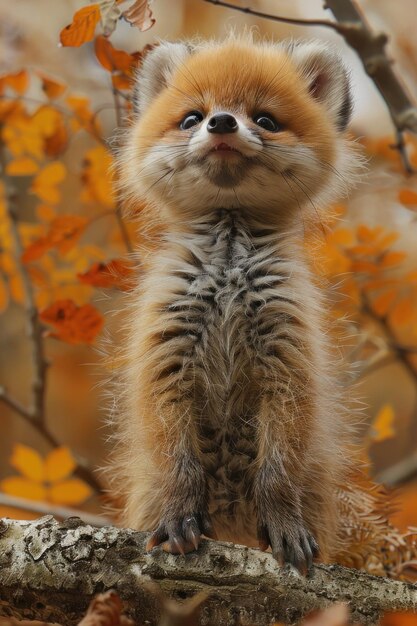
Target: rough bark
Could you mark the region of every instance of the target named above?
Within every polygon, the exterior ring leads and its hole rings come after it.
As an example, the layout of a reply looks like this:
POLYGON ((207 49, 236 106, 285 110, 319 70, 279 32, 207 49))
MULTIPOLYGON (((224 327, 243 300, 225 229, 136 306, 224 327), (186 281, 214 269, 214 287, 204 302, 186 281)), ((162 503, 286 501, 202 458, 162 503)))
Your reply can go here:
POLYGON ((268 624, 272 621, 294 622, 306 613, 336 601, 349 602, 354 623, 374 624, 382 611, 406 610, 417 611, 417 587, 411 584, 374 577, 359 571, 334 565, 316 565, 307 579, 292 571, 280 568, 270 554, 231 544, 208 541, 203 542, 198 552, 184 556, 175 556, 157 551, 151 554, 145 552, 146 533, 112 527, 95 528, 75 517, 60 523, 49 515, 33 522, 0 519, 0 615, 72 625, 80 620, 94 594, 114 588, 124 600, 127 613, 139 624, 157 624, 158 613, 155 599, 145 587, 149 580, 155 580, 167 594, 180 600, 204 590, 210 597, 202 612, 201 623, 219 626, 268 624))

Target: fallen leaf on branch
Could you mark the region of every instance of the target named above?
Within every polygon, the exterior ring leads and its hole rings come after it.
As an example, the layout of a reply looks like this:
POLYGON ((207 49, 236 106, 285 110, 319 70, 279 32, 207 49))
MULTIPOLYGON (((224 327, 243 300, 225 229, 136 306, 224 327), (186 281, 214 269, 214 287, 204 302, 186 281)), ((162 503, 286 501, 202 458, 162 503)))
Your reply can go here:
POLYGON ((152 16, 152 12, 149 6, 149 0, 136 0, 128 9, 123 12, 123 16, 131 25, 135 26, 143 32, 150 29, 154 24, 155 20, 152 16))
POLYGON ((135 283, 133 279, 134 275, 133 266, 129 262, 122 259, 114 259, 106 263, 95 262, 87 272, 76 274, 81 282, 97 287, 101 287, 106 288, 111 287, 115 287, 122 290, 126 290, 132 288, 135 283))
POLYGON ((126 616, 122 614, 122 603, 115 591, 110 590, 105 593, 97 595, 91 602, 84 618, 80 621, 78 626, 134 626, 134 622, 126 616))
POLYGON ((40 312, 40 318, 43 322, 53 326, 55 330, 47 332, 47 335, 71 344, 92 344, 102 329, 104 324, 104 320, 101 314, 93 305, 89 304, 78 306, 70 299, 59 300, 40 312))
POLYGON ((83 7, 74 14, 72 23, 66 26, 60 33, 60 43, 64 46, 78 47, 87 42, 91 41, 94 37, 96 26, 100 18, 100 8, 98 4, 94 4, 83 7))

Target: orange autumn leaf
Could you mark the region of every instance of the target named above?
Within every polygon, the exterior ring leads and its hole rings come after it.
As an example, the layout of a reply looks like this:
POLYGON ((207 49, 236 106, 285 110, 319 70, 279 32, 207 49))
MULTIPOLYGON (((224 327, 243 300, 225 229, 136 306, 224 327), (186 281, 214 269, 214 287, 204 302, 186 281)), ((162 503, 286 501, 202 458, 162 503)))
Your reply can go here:
POLYGON ((27 446, 20 444, 16 444, 14 447, 11 459, 10 464, 25 477, 35 481, 36 482, 41 482, 44 478, 43 460, 37 451, 27 446))
POLYGON ((357 260, 353 262, 352 261, 351 269, 353 272, 364 273, 368 273, 372 274, 377 272, 377 268, 375 264, 375 263, 372 262, 367 260, 357 260))
POLYGON ((64 480, 51 486, 48 491, 48 499, 52 502, 69 506, 74 505, 79 505, 92 495, 92 490, 86 483, 79 479, 74 478, 72 479, 64 480))
POLYGON ((82 175, 83 189, 81 198, 84 203, 97 202, 106 206, 113 207, 114 203, 114 193, 111 174, 112 158, 108 151, 102 146, 98 146, 86 152, 82 175))
POLYGON ((389 268, 394 267, 402 262, 407 256, 407 254, 403 252, 392 251, 385 254, 381 261, 381 266, 384 268, 389 268))
POLYGON ((95 40, 95 54, 102 67, 111 72, 116 71, 120 71, 126 74, 130 72, 133 60, 133 57, 125 51, 114 48, 109 40, 100 34, 95 40))
POLYGON ((50 204, 56 204, 60 202, 61 198, 61 194, 57 186, 59 184, 65 179, 66 173, 66 169, 63 163, 59 161, 55 161, 45 166, 33 180, 30 190, 37 195, 39 199, 50 204))
POLYGON ((128 289, 132 287, 134 283, 133 278, 133 268, 130 263, 122 259, 115 259, 105 263, 98 262, 93 264, 87 272, 76 274, 81 282, 97 287, 115 287, 121 289, 128 289))
POLYGON ((6 169, 6 173, 11 176, 29 176, 35 174, 39 169, 39 164, 32 158, 24 156, 13 159, 7 164, 6 169))
POLYGON ((410 297, 405 297, 398 302, 393 308, 389 316, 389 322, 394 326, 402 326, 410 322, 414 319, 414 309, 413 302, 410 297))
POLYGON ((65 445, 60 447, 56 448, 51 452, 49 454, 45 460, 45 477, 48 482, 53 483, 65 479, 72 474, 76 467, 76 463, 71 454, 70 450, 65 445))
POLYGON ((83 44, 92 40, 95 32, 96 26, 100 18, 100 11, 98 3, 83 7, 74 14, 72 23, 66 26, 60 33, 60 41, 63 46, 79 47, 83 44))
POLYGON ((90 304, 78 306, 70 299, 57 301, 44 310, 40 314, 40 319, 44 322, 54 327, 54 331, 50 331, 46 334, 71 344, 92 344, 104 325, 104 320, 102 316, 96 308, 90 304))
POLYGON ((397 295, 397 290, 392 289, 383 293, 377 297, 375 299, 372 303, 372 307, 375 312, 378 316, 385 316, 389 310, 395 299, 397 295))
POLYGON ((124 75, 122 74, 112 74, 112 84, 115 89, 122 90, 131 89, 132 85, 132 78, 124 75))
POLYGON ((1 490, 5 493, 15 496, 31 500, 45 501, 47 497, 47 490, 43 485, 19 476, 13 476, 1 480, 0 485, 1 490))
POLYGON ((382 407, 375 418, 371 426, 370 438, 375 442, 381 442, 395 436, 395 432, 393 425, 395 415, 392 406, 387 404, 382 407))
POLYGON ((398 612, 393 613, 386 613, 379 622, 380 626, 417 626, 417 613, 398 612))
POLYGON ((0 93, 2 93, 4 87, 8 87, 12 89, 21 95, 23 95, 27 89, 29 84, 29 75, 26 70, 22 70, 15 73, 6 75, 0 77, 0 93))
POLYGON ((409 205, 413 206, 417 205, 417 192, 413 190, 407 189, 401 189, 399 192, 398 197, 399 201, 403 204, 407 206, 409 205))
POLYGON ((45 254, 45 252, 53 248, 58 250, 61 254, 65 254, 75 246, 83 232, 88 222, 85 217, 74 215, 60 215, 51 220, 49 224, 49 229, 46 235, 39 238, 32 242, 25 250, 22 256, 23 263, 28 263, 37 260, 45 254))
POLYGON ((43 91, 49 99, 53 100, 58 98, 64 94, 67 88, 65 84, 61 82, 51 78, 38 71, 37 74, 41 78, 43 91))
POLYGON ((328 236, 328 240, 333 244, 344 246, 351 246, 354 240, 354 236, 352 230, 347 228, 341 228, 335 231, 334 231, 328 236))
POLYGON ((62 446, 53 450, 43 459, 36 450, 17 443, 14 449, 11 459, 11 464, 21 475, 8 477, 0 481, 0 487, 4 492, 16 496, 36 500, 47 501, 62 504, 79 504, 91 495, 91 488, 81 480, 69 477, 77 466, 68 448, 62 446))

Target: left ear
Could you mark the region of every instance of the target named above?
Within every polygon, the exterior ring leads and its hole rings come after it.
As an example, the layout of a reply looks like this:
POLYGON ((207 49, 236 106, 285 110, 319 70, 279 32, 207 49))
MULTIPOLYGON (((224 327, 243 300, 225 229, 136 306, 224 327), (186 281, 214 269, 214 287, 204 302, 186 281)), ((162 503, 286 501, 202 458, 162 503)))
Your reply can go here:
POLYGON ((289 50, 291 58, 300 72, 307 80, 310 94, 324 106, 340 131, 344 131, 350 120, 353 106, 350 87, 349 74, 338 52, 330 46, 318 41, 291 43, 289 50))

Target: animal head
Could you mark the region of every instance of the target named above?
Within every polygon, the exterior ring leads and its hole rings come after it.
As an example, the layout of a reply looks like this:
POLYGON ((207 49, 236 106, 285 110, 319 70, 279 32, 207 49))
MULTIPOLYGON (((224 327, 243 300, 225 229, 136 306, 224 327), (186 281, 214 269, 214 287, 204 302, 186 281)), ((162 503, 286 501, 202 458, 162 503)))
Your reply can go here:
POLYGON ((290 216, 318 201, 327 202, 340 194, 349 179, 353 158, 345 133, 352 109, 348 73, 341 59, 333 49, 317 41, 302 43, 255 43, 246 39, 230 38, 224 42, 210 42, 202 44, 162 43, 148 54, 137 77, 135 101, 135 118, 119 160, 121 183, 132 201, 151 201, 185 219, 192 219, 218 208, 254 209, 265 216, 290 216))

